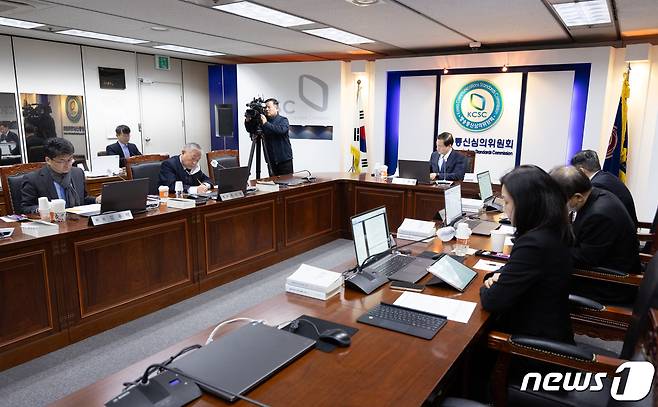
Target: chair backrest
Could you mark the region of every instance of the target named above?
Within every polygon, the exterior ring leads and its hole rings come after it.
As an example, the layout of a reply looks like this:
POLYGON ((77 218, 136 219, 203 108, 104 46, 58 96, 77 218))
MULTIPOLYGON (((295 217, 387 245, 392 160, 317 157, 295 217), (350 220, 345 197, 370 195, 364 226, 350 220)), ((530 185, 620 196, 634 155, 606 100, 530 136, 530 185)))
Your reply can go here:
POLYGON ((41 162, 45 162, 45 147, 42 145, 36 145, 34 146, 30 146, 29 145, 27 153, 29 163, 41 162))
POLYGON ((103 150, 104 151, 99 151, 97 152, 97 156, 105 156, 107 155, 107 151, 103 150))
POLYGON ((215 159, 221 167, 230 168, 235 168, 240 166, 239 159, 239 150, 214 150, 208 152, 207 155, 208 170, 210 178, 211 178, 215 184, 217 182, 214 178, 214 172, 211 163, 215 159))
POLYGON ((633 310, 630 323, 625 335, 623 347, 620 357, 623 359, 630 359, 634 352, 643 331, 648 323, 649 311, 651 307, 656 305, 655 303, 658 296, 658 257, 654 256, 647 266, 641 283, 638 290, 636 300, 633 306, 633 310))
POLYGON ((465 156, 467 160, 467 164, 466 171, 468 173, 473 173, 474 171, 474 167, 476 155, 476 151, 466 150, 459 150, 459 153, 465 156))
POLYGON ((126 171, 128 179, 149 178, 149 194, 156 195, 158 194, 158 188, 160 168, 162 161, 169 159, 168 155, 151 154, 151 155, 132 156, 126 159, 126 171))
POLYGON ((38 170, 44 166, 46 162, 37 162, 35 163, 17 164, 9 166, 0 167, 0 179, 3 191, 4 199, 7 210, 7 214, 17 213, 21 211, 21 204, 22 196, 21 192, 24 175, 27 173, 38 170))

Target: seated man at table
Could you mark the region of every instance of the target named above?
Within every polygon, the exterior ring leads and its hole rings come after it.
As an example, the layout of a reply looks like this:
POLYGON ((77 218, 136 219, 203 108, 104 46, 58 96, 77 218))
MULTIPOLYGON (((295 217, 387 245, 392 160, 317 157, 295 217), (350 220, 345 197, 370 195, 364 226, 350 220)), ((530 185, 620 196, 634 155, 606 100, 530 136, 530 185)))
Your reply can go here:
MULTIPOLYGON (((594 188, 588 177, 574 166, 562 166, 551 171, 552 178, 556 180, 567 199, 567 206, 571 214, 573 232, 575 236, 575 242, 571 250, 571 255, 576 267, 586 268, 603 267, 629 273, 640 273, 639 246, 635 225, 621 201, 611 193, 602 189, 594 188)), ((597 282, 589 279, 579 278, 574 280, 573 293, 587 297, 607 304, 626 303, 633 301, 636 292, 634 288, 611 283, 597 282)))
POLYGON ((6 143, 8 146, 8 153, 2 152, 3 155, 20 155, 20 141, 18 135, 10 130, 7 123, 2 122, 4 123, 0 123, 0 143, 6 143))
POLYGON ((433 180, 447 180, 451 181, 458 180, 463 180, 466 171, 467 163, 467 159, 463 155, 452 149, 454 139, 451 133, 443 132, 436 137, 436 151, 432 152, 429 163, 430 165, 430 178, 433 180))
POLYGON ((119 155, 120 159, 119 158, 120 167, 125 167, 126 158, 134 156, 142 155, 135 144, 129 142, 130 140, 130 133, 131 131, 129 127, 125 125, 120 125, 115 129, 118 142, 108 145, 106 148, 107 155, 119 155))
POLYGON ((180 155, 174 156, 162 162, 159 178, 159 185, 169 186, 170 192, 175 192, 175 185, 176 181, 182 181, 183 185, 183 191, 191 194, 204 193, 212 188, 212 182, 210 178, 202 172, 199 163, 203 153, 201 147, 196 143, 189 143, 184 146, 180 155))
POLYGON ((38 197, 46 197, 50 200, 57 199, 65 199, 67 208, 77 206, 96 203, 100 203, 100 197, 87 196, 85 185, 85 178, 83 170, 73 166, 74 147, 70 141, 62 138, 50 138, 45 145, 45 159, 46 165, 39 170, 29 173, 24 176, 21 193, 21 213, 38 213, 38 197))

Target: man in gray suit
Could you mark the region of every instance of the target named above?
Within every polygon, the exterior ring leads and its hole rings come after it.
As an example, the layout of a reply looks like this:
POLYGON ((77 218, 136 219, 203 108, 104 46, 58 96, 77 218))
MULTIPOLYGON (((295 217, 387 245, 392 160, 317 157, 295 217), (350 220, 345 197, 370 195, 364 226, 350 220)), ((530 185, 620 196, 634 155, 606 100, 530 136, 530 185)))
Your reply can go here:
POLYGON ((45 144, 45 158, 46 166, 36 171, 29 173, 24 176, 22 187, 21 208, 21 213, 36 213, 38 209, 38 197, 46 197, 50 200, 57 199, 65 199, 67 208, 86 204, 99 203, 101 197, 87 196, 85 185, 85 178, 83 170, 73 166, 73 160, 74 148, 70 141, 62 138, 51 138, 45 144))

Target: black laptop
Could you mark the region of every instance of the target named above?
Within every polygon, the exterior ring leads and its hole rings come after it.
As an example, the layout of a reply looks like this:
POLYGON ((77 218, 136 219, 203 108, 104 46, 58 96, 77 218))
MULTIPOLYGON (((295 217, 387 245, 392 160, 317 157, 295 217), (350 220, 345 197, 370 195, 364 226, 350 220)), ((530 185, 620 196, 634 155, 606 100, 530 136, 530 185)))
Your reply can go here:
MULTIPOLYGON (((172 363, 172 367, 201 380, 219 389, 235 394, 244 394, 279 371, 315 346, 316 342, 303 336, 273 327, 259 323, 251 323, 217 338, 209 344, 184 356, 172 363)), ((218 392, 200 385, 202 389, 218 397, 231 401, 236 401, 236 396, 224 392, 218 392)))
POLYGON ((133 213, 146 212, 147 198, 149 190, 149 178, 141 178, 139 179, 111 182, 103 184, 100 211, 91 211, 78 214, 82 216, 95 216, 103 213, 114 212, 129 210, 133 213))
POLYGON ((431 184, 430 175, 430 167, 428 161, 404 160, 398 160, 399 170, 399 175, 401 178, 416 179, 418 184, 431 184))
POLYGON ((246 191, 247 187, 247 183, 249 176, 249 167, 242 167, 222 168, 218 167, 213 169, 215 178, 218 188, 217 193, 221 194, 229 192, 242 191, 246 191))
POLYGON ((497 202, 497 198, 494 194, 489 171, 485 171, 477 174, 480 197, 484 202, 487 207, 501 212, 503 211, 503 206, 501 202, 497 202))
POLYGON ((382 275, 389 280, 406 281, 414 284, 427 274, 426 268, 433 263, 432 259, 418 257, 400 254, 389 253, 394 248, 394 244, 390 239, 388 220, 385 207, 380 207, 351 217, 351 223, 357 261, 361 268, 366 260, 381 253, 383 257, 371 263, 364 265, 363 272, 382 275))

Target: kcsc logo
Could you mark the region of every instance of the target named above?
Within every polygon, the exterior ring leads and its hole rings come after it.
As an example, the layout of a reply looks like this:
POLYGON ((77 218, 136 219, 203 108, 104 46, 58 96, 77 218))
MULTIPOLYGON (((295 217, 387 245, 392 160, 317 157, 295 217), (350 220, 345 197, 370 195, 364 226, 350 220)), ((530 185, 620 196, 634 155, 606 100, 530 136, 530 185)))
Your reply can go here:
POLYGON ((472 132, 480 132, 488 129, 495 125, 502 115, 503 107, 503 103, 502 96, 499 90, 493 83, 483 80, 477 80, 467 84, 462 87, 455 98, 453 105, 453 111, 455 118, 461 127, 472 132))

